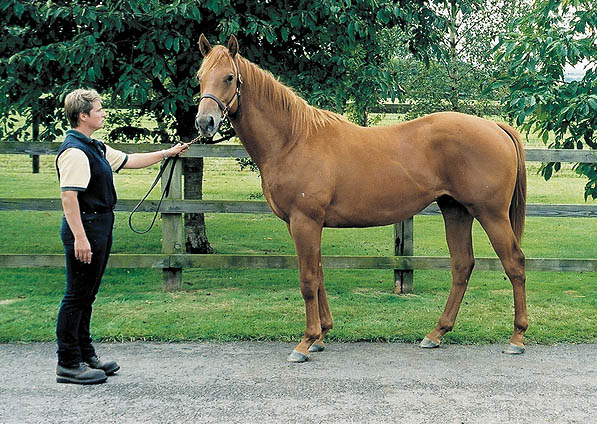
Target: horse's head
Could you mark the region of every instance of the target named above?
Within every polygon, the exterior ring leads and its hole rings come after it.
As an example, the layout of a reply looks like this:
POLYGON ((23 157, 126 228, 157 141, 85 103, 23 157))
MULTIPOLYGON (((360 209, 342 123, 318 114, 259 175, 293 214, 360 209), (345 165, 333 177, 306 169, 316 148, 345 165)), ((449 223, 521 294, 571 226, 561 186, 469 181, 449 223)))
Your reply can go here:
POLYGON ((200 85, 201 96, 198 107, 195 124, 201 135, 209 138, 213 137, 218 130, 222 120, 230 114, 235 114, 240 106, 240 89, 242 82, 238 66, 235 60, 238 50, 238 40, 232 35, 229 39, 227 47, 219 46, 212 47, 203 33, 199 41, 200 50, 204 58, 203 62, 197 74, 200 85))

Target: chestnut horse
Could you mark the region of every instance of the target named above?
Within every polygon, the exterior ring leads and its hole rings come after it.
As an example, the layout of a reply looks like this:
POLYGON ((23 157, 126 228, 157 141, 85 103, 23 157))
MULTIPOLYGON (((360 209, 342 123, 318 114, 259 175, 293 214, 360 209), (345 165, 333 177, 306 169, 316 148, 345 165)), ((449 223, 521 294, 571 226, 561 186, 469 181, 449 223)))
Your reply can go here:
POLYGON ((450 251, 453 282, 447 303, 437 325, 420 343, 423 348, 439 347, 441 337, 453 328, 474 264, 471 234, 473 218, 478 220, 486 232, 513 286, 515 313, 513 334, 505 353, 524 353, 523 337, 528 325, 525 289, 525 258, 520 246, 525 216, 526 194, 526 175, 523 149, 518 133, 508 125, 458 113, 445 112, 386 127, 364 128, 351 123, 338 114, 314 108, 268 73, 238 54, 238 41, 233 35, 226 46, 212 46, 202 34, 199 43, 204 59, 197 74, 201 93, 195 125, 204 137, 214 137, 223 119, 228 117, 242 143, 261 172, 263 192, 272 211, 286 223, 295 245, 299 263, 300 287, 306 310, 306 329, 303 338, 288 357, 290 362, 305 362, 311 352, 323 350, 325 334, 333 327, 333 321, 326 295, 321 259, 322 227, 363 227, 387 225, 408 219, 436 200, 444 217, 447 242, 450 251))

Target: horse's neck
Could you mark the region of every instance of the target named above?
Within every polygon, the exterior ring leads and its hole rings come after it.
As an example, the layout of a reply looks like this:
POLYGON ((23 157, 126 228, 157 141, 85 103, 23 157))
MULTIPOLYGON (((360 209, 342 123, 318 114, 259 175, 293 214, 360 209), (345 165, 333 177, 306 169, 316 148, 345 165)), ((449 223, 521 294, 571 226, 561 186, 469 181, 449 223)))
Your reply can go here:
POLYGON ((270 100, 265 98, 262 93, 255 92, 249 81, 245 81, 241 93, 241 110, 237 117, 233 117, 232 122, 237 134, 250 156, 262 172, 272 158, 278 158, 287 151, 291 144, 297 141, 293 133, 292 114, 283 108, 281 104, 276 104, 270 100))
POLYGON ((282 153, 292 141, 291 128, 291 123, 289 117, 283 117, 279 110, 274 110, 264 105, 248 104, 248 99, 244 98, 245 104, 242 104, 242 111, 238 120, 233 123, 236 132, 247 151, 251 157, 261 170, 266 166, 267 162, 273 158, 279 158, 282 153))

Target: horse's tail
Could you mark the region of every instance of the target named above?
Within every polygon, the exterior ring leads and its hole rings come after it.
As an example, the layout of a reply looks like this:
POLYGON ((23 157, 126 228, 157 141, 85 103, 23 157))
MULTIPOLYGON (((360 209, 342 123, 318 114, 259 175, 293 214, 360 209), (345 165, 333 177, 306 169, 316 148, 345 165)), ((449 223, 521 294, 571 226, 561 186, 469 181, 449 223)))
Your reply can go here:
POLYGON ((525 162, 525 153, 519 133, 512 127, 504 123, 497 123, 510 137, 514 143, 517 154, 517 175, 515 187, 509 210, 509 215, 513 231, 519 243, 521 242, 524 227, 526 212, 526 198, 527 184, 525 162))

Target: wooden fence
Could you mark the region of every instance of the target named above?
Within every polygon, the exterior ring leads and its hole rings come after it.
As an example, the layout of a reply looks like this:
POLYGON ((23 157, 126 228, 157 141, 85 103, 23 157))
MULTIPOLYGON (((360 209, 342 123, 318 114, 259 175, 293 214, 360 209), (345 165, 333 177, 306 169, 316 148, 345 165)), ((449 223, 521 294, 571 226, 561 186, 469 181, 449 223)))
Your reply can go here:
MULTIPOLYGON (((175 171, 170 194, 162 204, 162 254, 138 254, 132 253, 111 255, 108 266, 116 268, 162 268, 164 275, 164 290, 176 290, 182 288, 182 273, 184 268, 297 268, 297 258, 292 255, 217 255, 184 254, 183 213, 248 213, 253 214, 272 213, 264 201, 188 200, 182 200, 182 176, 180 160, 175 171)), ((394 270, 395 293, 410 293, 413 289, 413 270, 450 269, 450 257, 413 256, 413 218, 394 226, 395 256, 323 256, 323 266, 327 268, 344 269, 383 269, 394 270)), ((543 258, 527 258, 527 269, 535 271, 580 271, 597 272, 597 259, 543 258)), ((549 217, 597 217, 597 205, 562 205, 528 204, 526 216, 549 217)), ((64 254, 12 254, 0 253, 0 267, 64 267, 64 254)), ((597 152, 577 150, 561 150, 527 149, 527 162, 547 162, 551 161, 597 163, 597 152)), ((0 142, 0 154, 43 155, 55 155, 61 143, 24 142, 0 142)), ((0 211, 22 210, 51 211, 61 210, 60 199, 38 199, 0 198, 0 211)), ((220 157, 239 158, 248 157, 244 147, 236 145, 193 145, 185 157, 220 157)), ((159 150, 164 146, 150 144, 119 144, 111 146, 128 153, 159 150)), ((475 270, 503 270, 498 258, 476 258, 475 270)), ((139 200, 118 200, 115 211, 131 211, 139 200)), ((441 213, 435 203, 419 213, 423 215, 431 215, 441 213)), ((147 201, 139 211, 154 212, 158 201, 147 201)))

